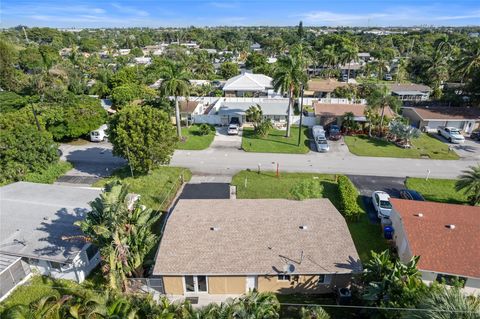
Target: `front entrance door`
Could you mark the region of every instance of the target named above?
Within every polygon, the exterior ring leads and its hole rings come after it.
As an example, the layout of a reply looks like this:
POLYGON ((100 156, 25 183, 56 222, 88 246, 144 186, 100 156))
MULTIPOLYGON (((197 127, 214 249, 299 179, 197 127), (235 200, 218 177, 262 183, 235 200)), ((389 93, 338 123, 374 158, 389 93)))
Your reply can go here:
POLYGON ((247 276, 246 279, 246 292, 253 291, 251 290, 257 289, 257 276, 247 276))
POLYGON ((207 277, 205 276, 186 276, 184 277, 185 289, 185 293, 206 293, 208 290, 207 277))

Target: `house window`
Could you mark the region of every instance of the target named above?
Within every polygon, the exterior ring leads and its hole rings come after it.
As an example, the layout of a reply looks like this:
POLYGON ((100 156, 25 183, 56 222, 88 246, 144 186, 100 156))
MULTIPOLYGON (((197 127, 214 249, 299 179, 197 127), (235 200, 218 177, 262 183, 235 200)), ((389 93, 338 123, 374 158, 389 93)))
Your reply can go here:
POLYGON ((88 260, 90 261, 94 258, 98 251, 97 247, 93 245, 91 245, 87 247, 86 252, 88 260))
POLYGON ((282 274, 283 275, 278 275, 278 276, 277 280, 280 281, 290 281, 291 279, 290 275, 286 275, 282 274))
POLYGON ((276 122, 280 121, 281 117, 281 116, 274 115, 276 116, 273 117, 275 122, 276 122))
POLYGON ((318 282, 319 285, 328 284, 331 282, 331 275, 325 274, 319 274, 318 277, 319 277, 318 282))
POLYGON ((441 283, 445 283, 446 285, 453 286, 459 286, 463 288, 464 287, 467 280, 467 278, 463 277, 450 275, 442 274, 438 274, 436 278, 436 281, 441 283))

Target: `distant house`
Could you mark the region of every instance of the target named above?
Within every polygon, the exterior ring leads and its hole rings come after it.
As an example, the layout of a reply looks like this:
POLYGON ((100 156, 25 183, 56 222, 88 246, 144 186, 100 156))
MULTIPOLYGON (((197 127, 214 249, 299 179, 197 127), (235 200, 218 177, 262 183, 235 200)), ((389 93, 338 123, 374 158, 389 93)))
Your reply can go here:
POLYGON ((297 201, 278 199, 221 199, 219 200, 180 200, 167 221, 164 233, 157 253, 153 276, 163 281, 164 293, 171 295, 197 296, 212 295, 239 295, 254 289, 264 293, 268 291, 282 294, 299 293, 334 293, 336 289, 349 286, 352 276, 362 271, 360 260, 346 223, 343 217, 328 199, 320 199, 297 201))
POLYGON ((73 223, 84 218, 89 209, 88 203, 100 195, 100 189, 73 187, 19 182, 0 187, 1 196, 0 201, 0 298, 4 297, 12 289, 33 272, 54 277, 82 282, 88 275, 100 262, 100 255, 96 248, 83 240, 80 228, 73 223))
POLYGON ((326 97, 330 97, 332 92, 337 88, 345 86, 348 84, 345 82, 340 82, 334 79, 314 79, 308 81, 307 87, 308 89, 304 92, 305 96, 311 96, 321 98, 326 97))
POLYGON ((261 45, 259 43, 255 43, 250 46, 251 51, 257 52, 262 50, 261 45))
POLYGON ((455 107, 402 107, 402 115, 410 120, 410 124, 418 128, 426 130, 435 130, 440 126, 445 126, 454 127, 463 131, 469 135, 474 129, 480 128, 480 112, 477 108, 455 107))
POLYGON ((130 51, 132 50, 128 49, 119 49, 118 52, 119 55, 124 56, 130 54, 130 51))
POLYGON ((413 256, 420 256, 419 262, 417 266, 422 275, 422 279, 427 282, 441 281, 445 280, 447 284, 457 277, 464 282, 464 290, 469 293, 480 293, 480 217, 480 207, 431 202, 391 199, 393 209, 390 217, 394 231, 394 239, 398 250, 399 258, 405 263, 413 256))
POLYGON ((136 57, 134 58, 135 64, 142 65, 147 65, 151 64, 151 57, 136 57))
POLYGON ((348 63, 339 66, 341 73, 347 75, 349 71, 350 73, 350 78, 355 78, 357 74, 357 73, 361 68, 361 64, 356 62, 350 62, 352 63, 348 63))
POLYGON ((432 89, 428 86, 420 84, 402 84, 396 83, 398 84, 393 84, 389 86, 392 95, 398 98, 399 100, 404 101, 416 102, 425 101, 429 100, 432 89))
MULTIPOLYGON (((318 103, 314 103, 314 115, 318 118, 318 122, 323 125, 335 124, 341 126, 343 122, 343 120, 345 113, 353 113, 354 117, 354 121, 361 123, 366 123, 367 119, 365 115, 365 109, 368 107, 364 104, 340 104, 318 103)), ((394 118, 396 115, 394 111, 391 108, 387 107, 384 112, 384 116, 388 118, 394 118)))
POLYGON ((224 93, 226 97, 236 97, 253 96, 257 97, 270 95, 274 93, 273 91, 272 78, 262 74, 244 73, 228 79, 223 88, 224 93))
POLYGON ((368 62, 371 58, 371 57, 370 53, 366 52, 359 52, 357 55, 359 59, 360 60, 364 62, 368 62))

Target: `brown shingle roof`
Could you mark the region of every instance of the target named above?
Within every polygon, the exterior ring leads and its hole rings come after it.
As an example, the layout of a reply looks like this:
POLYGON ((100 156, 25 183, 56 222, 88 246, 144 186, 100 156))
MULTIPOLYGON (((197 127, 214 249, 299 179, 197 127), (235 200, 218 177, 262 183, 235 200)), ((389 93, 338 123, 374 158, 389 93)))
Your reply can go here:
POLYGON ((236 200, 180 200, 168 220, 160 245, 153 273, 157 275, 210 274, 224 275, 247 274, 275 274, 282 271, 288 261, 295 265, 297 274, 344 273, 359 272, 361 268, 359 258, 345 220, 328 199, 320 199, 300 201, 294 201, 279 199, 238 199, 236 200), (307 230, 300 229, 300 225, 307 225, 307 230), (219 230, 210 230, 214 226, 219 230))
POLYGON ((310 80, 307 85, 309 91, 322 92, 332 92, 338 87, 342 87, 347 85, 347 83, 345 82, 338 82, 337 80, 331 79, 320 80, 316 79, 317 80, 310 80))
MULTIPOLYGON (((360 117, 364 116, 364 111, 367 106, 363 104, 334 104, 318 103, 314 103, 314 112, 315 116, 334 117, 342 116, 348 112, 352 112, 356 117, 360 117)), ((392 118, 397 115, 389 108, 385 108, 385 116, 392 118)), ((378 111, 381 112, 381 110, 378 111)))
POLYGON ((412 254, 420 257, 418 268, 424 270, 470 277, 480 278, 480 207, 441 203, 416 201, 396 199, 390 199, 396 212, 401 216, 403 226, 412 254), (455 229, 446 228, 451 224, 455 224, 455 229), (414 216, 419 213, 423 213, 423 217, 414 216))
POLYGON ((193 113, 199 103, 198 101, 180 101, 179 104, 180 111, 186 113, 193 113))
POLYGON ((480 120, 480 110, 476 108, 454 107, 430 107, 428 108, 414 107, 409 108, 413 110, 424 120, 448 120, 452 119, 465 120, 480 120))

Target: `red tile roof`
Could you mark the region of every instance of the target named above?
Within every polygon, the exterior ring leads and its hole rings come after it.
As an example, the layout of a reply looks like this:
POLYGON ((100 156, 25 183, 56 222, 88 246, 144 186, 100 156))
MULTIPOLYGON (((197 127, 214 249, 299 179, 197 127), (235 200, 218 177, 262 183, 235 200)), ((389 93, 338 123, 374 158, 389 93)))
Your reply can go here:
POLYGON ((478 108, 454 107, 431 107, 427 108, 417 107, 410 107, 424 120, 480 120, 480 111, 478 108))
POLYGON ((401 216, 403 226, 412 254, 420 257, 418 269, 469 277, 480 278, 480 207, 430 202, 426 202, 396 199, 390 199, 395 211, 401 216), (451 229, 446 226, 454 224, 455 228, 451 229), (421 217, 415 216, 420 213, 424 215, 421 217))
MULTIPOLYGON (((351 112, 357 117, 364 117, 364 112, 367 106, 363 104, 336 104, 320 103, 316 102, 318 103, 314 103, 314 113, 316 116, 333 117, 343 116, 346 112, 351 112)), ((396 115, 391 108, 387 107, 384 112, 385 117, 394 118, 396 115)), ((379 114, 381 113, 381 109, 379 109, 379 114)))

